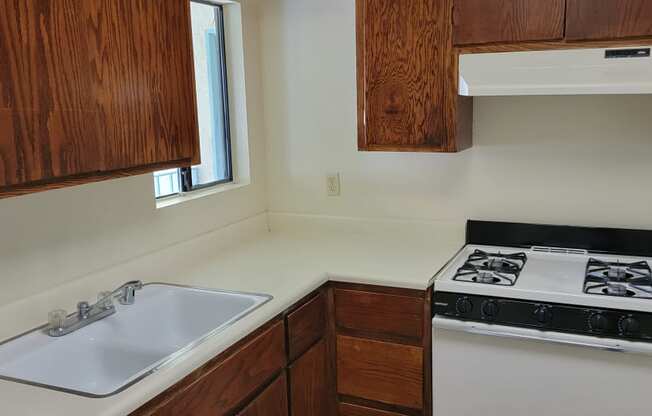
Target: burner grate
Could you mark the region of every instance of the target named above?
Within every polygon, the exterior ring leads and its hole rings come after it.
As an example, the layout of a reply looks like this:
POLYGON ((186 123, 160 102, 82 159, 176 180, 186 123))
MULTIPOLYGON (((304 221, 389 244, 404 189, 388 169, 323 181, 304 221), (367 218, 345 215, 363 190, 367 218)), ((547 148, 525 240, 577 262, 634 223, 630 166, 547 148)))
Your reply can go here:
POLYGON ((647 261, 624 263, 619 261, 615 262, 609 262, 594 258, 590 258, 587 264, 584 288, 584 292, 588 294, 640 298, 652 298, 652 270, 647 261))
POLYGON ((491 253, 480 250, 475 250, 468 258, 464 265, 459 268, 453 280, 475 283, 509 286, 514 285, 527 260, 526 254, 521 252, 508 254, 498 253, 491 253))

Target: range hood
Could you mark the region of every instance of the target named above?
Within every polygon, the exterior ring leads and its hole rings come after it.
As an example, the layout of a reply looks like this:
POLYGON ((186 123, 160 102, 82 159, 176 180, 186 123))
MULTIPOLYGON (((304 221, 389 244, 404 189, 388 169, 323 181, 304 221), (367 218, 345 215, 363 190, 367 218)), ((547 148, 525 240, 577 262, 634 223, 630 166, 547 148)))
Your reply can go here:
POLYGON ((638 47, 631 48, 609 49, 582 49, 524 52, 492 53, 469 54, 460 56, 460 95, 475 96, 548 95, 630 94, 652 94, 652 58, 649 53, 652 46, 638 47))

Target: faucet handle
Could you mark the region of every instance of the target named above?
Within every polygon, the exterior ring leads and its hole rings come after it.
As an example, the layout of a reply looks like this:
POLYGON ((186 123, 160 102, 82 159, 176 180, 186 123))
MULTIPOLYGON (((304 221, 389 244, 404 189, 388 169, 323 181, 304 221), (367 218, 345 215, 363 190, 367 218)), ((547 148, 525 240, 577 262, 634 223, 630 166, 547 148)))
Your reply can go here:
POLYGON ((48 315, 48 320, 50 329, 59 330, 63 328, 68 315, 66 310, 60 309, 51 311, 48 315))
POLYGON ((121 293, 118 299, 119 303, 123 305, 132 305, 135 300, 135 292, 142 289, 143 285, 142 281, 131 281, 124 284, 121 289, 121 293))

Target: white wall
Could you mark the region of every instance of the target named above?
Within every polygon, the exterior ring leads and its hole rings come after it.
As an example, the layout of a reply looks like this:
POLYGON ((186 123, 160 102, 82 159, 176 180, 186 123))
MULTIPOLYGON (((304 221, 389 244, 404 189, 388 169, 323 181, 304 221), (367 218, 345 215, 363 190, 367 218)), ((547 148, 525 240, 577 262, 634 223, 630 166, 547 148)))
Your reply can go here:
POLYGON ((8 199, 0 200, 0 279, 2 286, 0 293, 0 304, 54 287, 87 274, 210 231, 265 211, 266 207, 264 130, 262 124, 261 91, 259 65, 258 34, 256 9, 251 9, 243 2, 246 74, 250 148, 252 165, 252 184, 246 187, 206 197, 156 211, 151 174, 8 199))
POLYGON ((420 219, 464 219, 468 218, 652 228, 652 96, 483 98, 476 100, 474 148, 456 155, 421 154, 362 153, 356 150, 356 113, 354 0, 266 0, 261 11, 261 42, 268 163, 269 205, 271 211, 362 217, 386 217, 420 219), (325 175, 330 172, 342 172, 342 197, 326 197, 325 175))

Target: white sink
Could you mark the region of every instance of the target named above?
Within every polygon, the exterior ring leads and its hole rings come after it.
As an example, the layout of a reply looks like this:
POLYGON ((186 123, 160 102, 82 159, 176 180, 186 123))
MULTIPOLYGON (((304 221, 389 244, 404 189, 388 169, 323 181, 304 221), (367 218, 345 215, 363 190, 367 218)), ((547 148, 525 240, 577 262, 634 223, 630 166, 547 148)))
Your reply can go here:
POLYGON ((137 293, 135 304, 127 306, 116 304, 117 313, 59 338, 50 337, 41 328, 0 345, 0 378, 90 397, 105 397, 118 393, 176 359, 209 338, 214 336, 272 298, 270 296, 228 292, 160 284, 147 284, 137 293))

